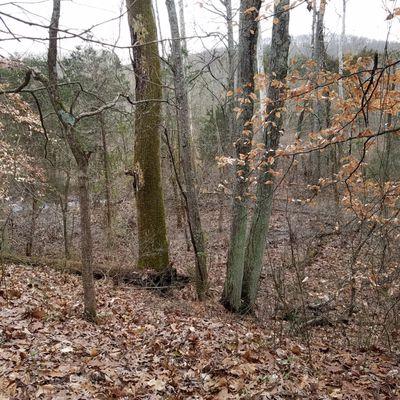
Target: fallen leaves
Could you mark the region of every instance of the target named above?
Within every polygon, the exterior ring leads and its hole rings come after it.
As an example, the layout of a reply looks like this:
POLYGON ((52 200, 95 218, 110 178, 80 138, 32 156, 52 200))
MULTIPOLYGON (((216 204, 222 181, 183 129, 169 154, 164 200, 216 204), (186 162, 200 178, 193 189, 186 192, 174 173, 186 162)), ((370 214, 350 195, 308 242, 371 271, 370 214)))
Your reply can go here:
POLYGON ((26 316, 29 318, 40 320, 44 319, 46 313, 43 309, 39 308, 34 308, 30 310, 29 309, 26 313, 26 316))
POLYGON ((330 347, 328 351, 319 351, 327 346, 319 342, 315 344, 313 370, 307 361, 308 353, 302 344, 286 339, 277 347, 265 339, 268 331, 248 320, 237 321, 221 308, 207 315, 207 308, 193 302, 190 313, 182 313, 175 297, 162 298, 153 293, 140 291, 127 287, 114 288, 111 282, 103 281, 97 287, 103 324, 91 325, 80 318, 81 305, 76 301, 81 295, 78 283, 79 277, 67 276, 48 270, 9 266, 8 287, 14 287, 22 295, 11 300, 0 309, 0 392, 4 398, 32 399, 77 398, 221 399, 264 398, 310 398, 315 394, 331 398, 339 398, 358 389, 362 394, 378 384, 386 384, 393 393, 393 385, 398 379, 398 367, 387 357, 384 367, 379 359, 357 358, 348 351, 339 352, 330 347), (29 284, 35 279, 43 284, 33 286, 29 284))
POLYGON ((154 379, 154 378, 147 382, 147 386, 148 386, 158 392, 159 391, 163 391, 166 387, 167 382, 161 379, 154 379))

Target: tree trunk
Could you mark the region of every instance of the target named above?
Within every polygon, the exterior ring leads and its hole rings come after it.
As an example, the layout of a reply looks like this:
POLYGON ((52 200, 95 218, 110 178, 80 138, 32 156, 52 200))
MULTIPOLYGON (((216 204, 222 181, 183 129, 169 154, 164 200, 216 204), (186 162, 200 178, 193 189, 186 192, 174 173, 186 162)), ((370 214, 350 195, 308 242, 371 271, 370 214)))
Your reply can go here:
POLYGON ((96 319, 96 299, 93 272, 93 250, 91 226, 91 210, 89 188, 89 177, 88 173, 90 153, 83 150, 77 139, 77 133, 74 127, 70 126, 66 129, 65 136, 77 164, 78 168, 78 191, 79 195, 81 248, 82 272, 82 279, 84 295, 84 313, 86 320, 94 322, 96 319))
POLYGON ((161 180, 160 145, 160 127, 162 91, 160 62, 158 53, 157 32, 151 1, 145 0, 126 0, 131 37, 133 58, 132 63, 136 80, 135 87, 136 101, 148 101, 137 105, 135 123, 134 169, 138 223, 139 251, 138 266, 142 268, 152 268, 162 275, 169 271, 169 254, 166 227, 162 185, 161 180))
MULTIPOLYGON (((396 171, 397 165, 392 162, 396 159, 396 152, 398 152, 400 148, 399 145, 399 138, 394 134, 390 133, 385 135, 384 139, 382 159, 380 169, 381 169, 380 174, 381 185, 384 187, 387 182, 394 178, 393 173, 396 171)), ((393 128, 393 112, 388 112, 386 119, 386 125, 387 129, 393 128)), ((391 75, 396 75, 396 66, 393 66, 392 71, 390 69, 388 72, 388 82, 390 79, 391 75)), ((396 91, 396 82, 394 81, 389 88, 389 96, 390 92, 395 93, 396 91)), ((388 218, 387 208, 385 204, 383 204, 385 218, 388 218)))
MULTIPOLYGON (((226 14, 227 29, 228 47, 228 75, 227 84, 228 92, 234 93, 235 89, 235 48, 233 26, 233 19, 232 4, 231 0, 225 0, 226 14)), ((234 96, 230 96, 227 98, 226 113, 228 120, 228 125, 229 135, 228 139, 229 145, 228 149, 229 153, 232 153, 231 148, 233 143, 235 139, 235 124, 234 101, 234 96)))
POLYGON ((62 203, 61 205, 62 220, 63 228, 63 232, 64 252, 64 256, 66 260, 70 259, 69 239, 68 236, 68 210, 62 203))
MULTIPOLYGON (((187 46, 186 33, 186 28, 184 6, 184 0, 178 0, 179 16, 179 22, 178 31, 180 34, 180 38, 182 38, 180 41, 184 74, 186 76, 188 65, 188 61, 189 54, 187 46)), ((193 142, 194 138, 193 119, 191 105, 193 104, 191 91, 187 91, 188 103, 189 103, 188 114, 189 123, 190 129, 189 133, 190 133, 189 139, 193 142)), ((198 159, 195 146, 191 146, 193 165, 194 170, 195 184, 198 184, 197 179, 198 175, 196 171, 197 168, 196 159, 198 159)))
POLYGON ((235 185, 233 198, 232 221, 227 263, 227 271, 221 303, 229 310, 236 311, 240 309, 246 238, 248 208, 247 203, 247 192, 249 184, 248 180, 250 171, 249 158, 253 133, 253 125, 254 103, 252 97, 254 90, 254 76, 256 69, 256 52, 258 33, 258 24, 257 19, 261 5, 261 0, 242 0, 240 7, 240 23, 239 29, 240 35, 238 53, 239 71, 238 86, 243 92, 241 96, 244 102, 239 102, 238 106, 242 109, 238 119, 236 135, 237 139, 235 144, 237 160, 235 171, 235 185))
MULTIPOLYGON (((179 25, 178 29, 180 32, 180 36, 182 39, 180 40, 181 44, 181 47, 184 53, 184 58, 187 58, 187 43, 185 37, 186 39, 186 28, 184 12, 184 4, 183 0, 178 0, 179 16, 179 25)), ((183 63, 185 66, 185 59, 183 63)))
MULTIPOLYGON (((263 115, 265 104, 265 100, 267 96, 265 87, 262 84, 259 90, 259 124, 260 128, 256 129, 254 137, 254 142, 259 143, 263 143, 263 129, 261 129, 262 119, 263 121, 263 115)), ((257 51, 257 74, 261 77, 265 76, 264 59, 264 48, 262 31, 261 26, 261 21, 258 21, 259 30, 258 28, 257 51)))
MULTIPOLYGON (((315 27, 313 43, 313 58, 316 64, 313 82, 314 86, 317 86, 319 74, 326 69, 326 52, 324 38, 324 21, 326 6, 326 0, 321 0, 318 11, 315 10, 315 27)), ((324 128, 325 122, 328 118, 328 105, 325 101, 326 109, 324 111, 323 103, 319 97, 318 89, 315 91, 316 99, 314 103, 314 109, 313 128, 314 132, 318 132, 324 128)), ((311 153, 312 177, 311 175, 312 183, 317 184, 322 175, 322 157, 320 149, 311 153)), ((315 3, 313 7, 317 7, 315 3)))
MULTIPOLYGON (((341 34, 339 40, 338 56, 339 60, 339 75, 343 77, 344 67, 344 56, 343 52, 344 44, 346 36, 346 6, 347 0, 342 0, 342 13, 341 17, 342 27, 341 34)), ((339 87, 339 98, 344 99, 343 79, 340 79, 338 83, 339 87)))
POLYGON ((316 30, 317 10, 317 4, 316 0, 311 0, 310 5, 311 3, 312 11, 312 22, 311 41, 311 45, 312 57, 313 57, 315 50, 315 34, 316 30))
POLYGON ((39 213, 38 205, 38 201, 35 195, 36 194, 33 194, 32 199, 32 203, 31 218, 29 230, 28 235, 28 239, 26 245, 26 256, 31 257, 32 255, 34 238, 36 229, 36 224, 39 213))
POLYGON ((57 64, 57 43, 60 14, 61 0, 53 0, 53 9, 49 31, 49 45, 47 61, 48 73, 48 79, 38 76, 37 77, 46 87, 52 106, 63 128, 64 137, 67 141, 77 163, 79 174, 78 180, 79 184, 80 215, 81 221, 81 239, 82 261, 82 278, 84 294, 84 314, 87 320, 91 321, 95 321, 96 317, 96 303, 92 265, 92 243, 90 219, 90 206, 88 182, 88 169, 89 153, 85 152, 77 137, 75 126, 76 121, 75 117, 68 112, 61 99, 58 83, 57 64))
POLYGON ((64 256, 66 260, 70 259, 70 252, 68 232, 68 202, 70 183, 70 175, 68 172, 64 187, 64 191, 59 197, 60 205, 62 216, 63 233, 64 249, 64 256))
MULTIPOLYGON (((347 0, 342 0, 342 27, 341 34, 339 40, 338 59, 339 57, 339 75, 343 78, 344 70, 344 46, 346 39, 346 16, 347 0)), ((338 169, 344 153, 345 148, 345 144, 340 143, 336 146, 337 148, 337 157, 338 169)), ((343 100, 345 99, 345 96, 343 83, 343 79, 340 79, 338 83, 338 88, 339 98, 343 100)))
POLYGON ((180 136, 183 173, 185 184, 185 197, 190 234, 196 258, 196 290, 199 300, 204 300, 208 287, 208 277, 206 261, 206 253, 204 237, 202 228, 198 203, 197 192, 195 185, 194 165, 192 157, 190 131, 189 108, 188 94, 185 85, 185 77, 178 22, 174 0, 166 0, 166 4, 169 16, 172 40, 172 60, 177 110, 178 129, 180 136))
POLYGON ((160 41, 161 47, 161 53, 163 58, 166 58, 167 56, 165 42, 162 35, 160 15, 158 7, 158 0, 153 0, 154 5, 154 9, 157 21, 158 35, 160 41))
POLYGON ((279 21, 273 25, 269 71, 270 77, 269 81, 278 80, 284 85, 278 87, 270 83, 267 92, 267 98, 271 100, 265 110, 265 120, 266 126, 264 134, 265 146, 265 152, 258 178, 256 204, 248 237, 244 265, 244 273, 242 293, 242 312, 249 312, 253 310, 259 285, 262 268, 270 217, 272 209, 274 176, 272 172, 276 165, 274 157, 279 144, 283 126, 283 113, 289 50, 290 43, 289 30, 289 8, 290 0, 281 0, 275 3, 274 14, 279 21))
POLYGON ((102 150, 103 168, 105 183, 105 193, 106 223, 107 243, 107 247, 112 247, 113 245, 112 216, 111 195, 110 169, 108 158, 108 150, 106 134, 106 130, 104 118, 102 114, 100 114, 101 133, 102 143, 102 150))
POLYGON ((88 165, 89 157, 82 158, 78 158, 75 156, 78 166, 78 178, 79 196, 80 216, 81 238, 82 275, 84 293, 85 315, 88 320, 94 321, 96 317, 96 310, 95 293, 93 275, 93 251, 91 227, 90 208, 89 183, 88 174, 88 165))
MULTIPOLYGON (((326 69, 326 54, 324 38, 324 21, 326 5, 326 0, 321 0, 319 9, 316 14, 315 38, 314 41, 314 52, 313 57, 316 63, 316 80, 319 73, 326 69)), ((317 130, 321 130, 323 128, 324 116, 322 105, 319 97, 317 97, 316 106, 316 124, 317 130)))

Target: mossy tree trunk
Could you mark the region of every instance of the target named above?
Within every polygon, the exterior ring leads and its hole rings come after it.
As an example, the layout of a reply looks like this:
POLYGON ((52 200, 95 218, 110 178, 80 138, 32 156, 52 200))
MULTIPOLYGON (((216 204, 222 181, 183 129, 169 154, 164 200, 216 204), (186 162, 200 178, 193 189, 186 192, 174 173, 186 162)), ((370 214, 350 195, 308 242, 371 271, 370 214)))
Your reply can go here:
POLYGON ((283 112, 290 41, 289 34, 289 0, 280 0, 275 3, 274 14, 278 22, 273 24, 269 70, 270 77, 269 82, 276 80, 280 81, 284 85, 269 84, 267 91, 268 104, 264 111, 266 127, 264 131, 265 151, 257 182, 256 204, 247 241, 244 266, 244 273, 242 293, 242 304, 241 308, 243 312, 249 312, 253 309, 259 285, 262 268, 273 198, 273 184, 274 178, 273 171, 276 165, 274 157, 279 144, 283 126, 283 112))
POLYGON ((157 30, 151 0, 126 0, 127 11, 132 45, 132 64, 135 76, 135 93, 137 104, 135 118, 134 169, 138 223, 139 253, 138 266, 144 268, 152 268, 162 275, 169 270, 169 256, 161 178, 160 147, 160 126, 162 93, 160 59, 159 58, 157 38, 157 30))
POLYGON ((238 55, 239 72, 238 77, 238 89, 243 90, 237 103, 241 110, 236 126, 236 139, 235 146, 237 159, 241 161, 236 164, 235 186, 233 197, 232 221, 227 263, 227 271, 221 303, 228 309, 237 312, 240 308, 246 238, 248 209, 247 192, 249 185, 249 174, 250 170, 249 161, 253 132, 253 125, 254 103, 252 94, 254 93, 254 76, 256 69, 256 52, 258 33, 258 24, 257 19, 261 5, 261 0, 242 0, 240 6, 239 40, 238 55))

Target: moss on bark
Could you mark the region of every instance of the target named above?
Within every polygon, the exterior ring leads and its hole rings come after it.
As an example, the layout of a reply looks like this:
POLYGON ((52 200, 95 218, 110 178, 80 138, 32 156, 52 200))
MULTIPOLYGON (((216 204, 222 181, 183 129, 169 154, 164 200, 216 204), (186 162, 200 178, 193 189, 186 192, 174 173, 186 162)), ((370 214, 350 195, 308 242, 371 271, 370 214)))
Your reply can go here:
POLYGON ((157 31, 151 1, 145 0, 127 0, 128 17, 133 47, 132 51, 133 57, 132 63, 135 76, 135 95, 138 102, 145 101, 136 106, 135 119, 135 138, 134 161, 136 200, 138 219, 139 253, 138 266, 142 268, 151 268, 161 272, 168 268, 169 258, 162 185, 161 180, 160 147, 160 128, 162 89, 160 77, 161 73, 157 39, 157 31))

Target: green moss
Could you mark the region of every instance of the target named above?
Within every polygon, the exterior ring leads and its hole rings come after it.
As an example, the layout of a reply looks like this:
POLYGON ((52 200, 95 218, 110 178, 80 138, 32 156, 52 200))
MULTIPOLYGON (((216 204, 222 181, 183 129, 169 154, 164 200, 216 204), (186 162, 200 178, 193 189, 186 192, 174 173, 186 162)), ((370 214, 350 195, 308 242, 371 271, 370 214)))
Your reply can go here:
MULTIPOLYGON (((152 268, 158 271, 168 268, 169 258, 162 185, 161 180, 160 145, 161 105, 159 101, 139 104, 135 109, 135 122, 134 170, 137 176, 136 189, 136 202, 138 214, 139 255, 138 266, 142 268, 152 268)), ((158 50, 156 26, 151 2, 147 0, 127 0, 129 22, 131 30, 132 43, 142 44, 133 48, 133 67, 136 79, 136 101, 153 99, 162 100, 161 71, 158 50)))

